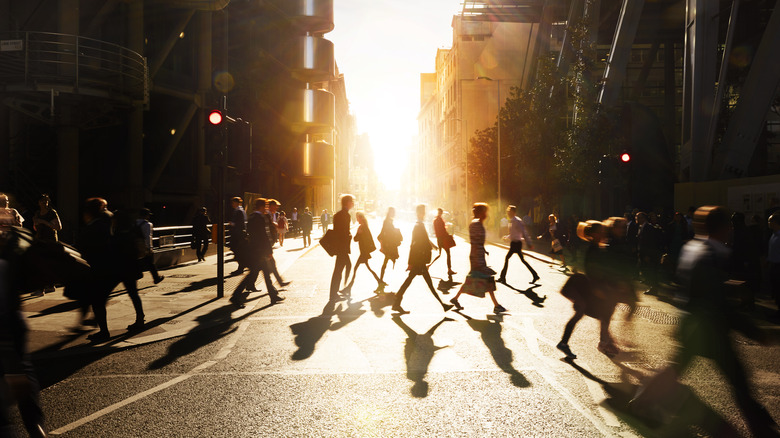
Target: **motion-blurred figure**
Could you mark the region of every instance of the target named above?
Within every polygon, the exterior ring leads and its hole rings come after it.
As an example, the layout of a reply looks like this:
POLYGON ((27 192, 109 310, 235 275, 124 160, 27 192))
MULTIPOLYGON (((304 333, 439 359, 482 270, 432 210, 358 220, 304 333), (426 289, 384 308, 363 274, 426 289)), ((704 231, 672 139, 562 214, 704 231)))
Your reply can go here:
POLYGON ((311 243, 311 233, 313 225, 313 218, 311 213, 308 207, 305 207, 304 211, 302 215, 300 215, 299 224, 302 233, 303 245, 304 247, 308 247, 311 243))
POLYGON ((532 279, 530 283, 536 283, 540 278, 536 272, 525 259, 522 251, 524 241, 529 249, 534 249, 524 223, 520 218, 516 216, 516 206, 512 205, 507 207, 506 213, 508 221, 508 234, 502 237, 504 240, 510 242, 510 248, 506 255, 504 265, 499 278, 497 282, 506 283, 506 276, 509 261, 513 254, 517 254, 521 261, 532 274, 532 279))
POLYGON ((359 226, 354 238, 355 241, 359 243, 360 254, 355 264, 352 279, 348 287, 350 290, 354 283, 357 271, 361 264, 365 264, 369 271, 377 281, 377 288, 374 292, 379 293, 387 285, 382 282, 375 272, 371 268, 368 261, 371 257, 371 253, 376 250, 376 248, 373 237, 369 228, 367 220, 363 212, 357 212, 356 216, 359 226))
POLYGON ((211 223, 211 220, 208 216, 206 207, 201 207, 192 220, 193 246, 195 250, 198 261, 205 261, 205 255, 208 249, 211 232, 208 227, 211 223))
POLYGON ((384 253, 384 258, 379 277, 381 282, 384 284, 383 279, 388 262, 392 261, 394 268, 396 260, 399 258, 398 246, 399 247, 403 238, 399 229, 394 226, 393 220, 395 215, 395 211, 394 207, 389 207, 380 234, 377 236, 380 243, 380 252, 384 253))
MULTIPOLYGON (((333 233, 336 238, 334 255, 336 256, 334 269, 331 280, 329 299, 332 303, 339 299, 339 292, 342 276, 346 273, 345 282, 351 270, 350 251, 351 234, 350 231, 350 216, 349 211, 354 205, 354 197, 349 194, 343 194, 340 199, 342 209, 333 216, 333 233)), ((327 215, 327 211, 323 211, 323 218, 327 215)))
POLYGON ((437 208, 437 215, 433 222, 434 230, 437 240, 439 255, 440 256, 443 249, 446 254, 449 281, 452 281, 452 275, 458 274, 452 270, 451 263, 451 256, 450 249, 456 245, 453 236, 447 232, 445 223, 443 217, 443 208, 437 208))
POLYGON ((139 217, 136 222, 136 226, 140 229, 146 251, 145 255, 140 260, 141 270, 150 272, 153 278, 154 285, 159 283, 165 278, 159 274, 156 267, 154 264, 153 241, 153 225, 150 221, 152 214, 150 210, 146 208, 142 208, 139 212, 139 217))

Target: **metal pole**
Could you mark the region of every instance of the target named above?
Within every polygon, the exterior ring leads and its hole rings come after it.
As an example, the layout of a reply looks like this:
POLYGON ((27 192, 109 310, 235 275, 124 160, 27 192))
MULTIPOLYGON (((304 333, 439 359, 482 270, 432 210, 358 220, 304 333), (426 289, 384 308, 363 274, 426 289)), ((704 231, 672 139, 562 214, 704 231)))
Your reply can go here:
MULTIPOLYGON (((498 193, 498 200, 497 207, 500 211, 501 207, 501 126, 500 111, 501 107, 500 92, 500 79, 496 80, 497 84, 497 105, 498 109, 497 118, 497 171, 498 193)), ((499 214, 499 212, 495 214, 499 214)))
POLYGON ((218 199, 217 210, 217 224, 218 228, 217 233, 217 294, 218 298, 224 297, 224 247, 225 233, 224 226, 225 220, 224 169, 224 164, 220 163, 217 167, 217 195, 218 199))

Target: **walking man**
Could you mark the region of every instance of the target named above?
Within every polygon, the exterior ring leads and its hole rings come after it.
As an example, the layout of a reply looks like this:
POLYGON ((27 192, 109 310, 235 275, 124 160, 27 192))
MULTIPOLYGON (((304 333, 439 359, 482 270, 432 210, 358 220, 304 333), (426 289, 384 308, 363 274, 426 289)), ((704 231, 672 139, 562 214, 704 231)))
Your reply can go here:
MULTIPOLYGON (((346 272, 345 282, 351 270, 351 261, 349 257, 351 240, 350 225, 351 219, 349 211, 354 205, 354 197, 350 194, 343 194, 340 199, 342 209, 333 216, 333 231, 337 239, 335 243, 336 247, 335 253, 336 259, 331 281, 330 292, 330 301, 333 302, 337 301, 339 297, 338 293, 342 278, 343 273, 346 272)), ((327 214, 326 209, 323 213, 324 218, 327 214)))
POLYGON ((245 306, 245 290, 255 291, 255 283, 260 272, 262 269, 268 294, 273 305, 286 299, 280 296, 274 287, 270 275, 269 260, 272 260, 273 249, 268 233, 271 226, 265 213, 267 199, 261 198, 255 201, 255 211, 250 215, 247 228, 248 234, 248 242, 246 256, 249 272, 234 291, 230 299, 232 303, 241 308, 245 306))
POLYGON ((506 276, 509 261, 513 254, 517 254, 522 262, 528 269, 532 275, 532 279, 530 283, 536 283, 540 278, 537 273, 524 258, 523 250, 523 242, 525 241, 529 249, 534 249, 524 223, 516 214, 517 210, 516 206, 511 205, 506 209, 506 214, 508 222, 508 228, 509 234, 502 237, 510 242, 510 248, 505 258, 505 262, 498 281, 500 283, 506 283, 506 276))
POLYGON ((311 213, 308 207, 306 207, 303 214, 300 216, 299 223, 302 231, 303 243, 304 248, 311 245, 311 234, 313 223, 313 218, 311 213))
POLYGON ((160 276, 154 264, 154 257, 152 247, 153 225, 149 220, 151 216, 151 211, 147 208, 142 208, 139 212, 139 218, 136 222, 136 226, 140 229, 146 249, 146 255, 140 259, 141 270, 150 272, 153 278, 154 284, 160 283, 164 278, 164 276, 160 276))
POLYGON ((239 197, 233 197, 230 202, 233 209, 230 221, 230 237, 228 246, 233 251, 234 257, 238 264, 238 268, 231 274, 237 275, 242 273, 245 267, 244 256, 243 252, 246 245, 246 214, 242 206, 243 200, 239 197))
POLYGON ((444 304, 434 288, 427 266, 431 260, 431 251, 437 248, 432 243, 429 238, 423 222, 425 215, 425 205, 421 204, 416 207, 416 212, 418 220, 415 225, 413 230, 408 265, 409 275, 397 293, 395 301, 391 310, 401 314, 410 313, 401 307, 401 303, 404 294, 412 281, 417 275, 421 275, 427 284, 431 292, 436 299, 445 311, 449 310, 454 306, 449 304, 444 304))
POLYGON ((437 208, 437 215, 433 222, 434 230, 437 240, 439 255, 440 256, 443 249, 446 254, 449 281, 452 281, 452 276, 456 274, 456 272, 452 270, 451 263, 451 255, 450 250, 455 244, 454 237, 447 232, 445 223, 443 217, 443 208, 437 208))

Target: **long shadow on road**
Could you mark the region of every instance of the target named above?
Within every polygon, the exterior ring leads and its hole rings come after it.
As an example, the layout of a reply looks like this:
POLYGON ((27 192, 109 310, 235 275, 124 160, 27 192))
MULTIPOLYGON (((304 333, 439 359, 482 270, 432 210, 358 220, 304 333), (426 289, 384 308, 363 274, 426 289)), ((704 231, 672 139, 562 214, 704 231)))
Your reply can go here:
POLYGON ((459 312, 458 313, 466 318, 468 324, 472 329, 480 334, 483 342, 489 350, 492 356, 494 361, 499 368, 510 376, 510 380, 513 385, 517 387, 528 387, 532 385, 513 365, 513 351, 507 347, 502 337, 502 318, 500 315, 484 320, 478 320, 459 312))
POLYGON ((406 333, 407 337, 404 349, 404 353, 407 370, 407 378, 414 383, 411 389, 411 394, 415 397, 420 398, 427 397, 429 390, 429 384, 424 380, 433 357, 436 351, 447 347, 435 346, 432 337, 436 329, 442 324, 447 321, 453 321, 453 319, 446 317, 431 327, 428 331, 423 334, 419 334, 412 329, 402 320, 400 315, 393 315, 392 320, 406 333))

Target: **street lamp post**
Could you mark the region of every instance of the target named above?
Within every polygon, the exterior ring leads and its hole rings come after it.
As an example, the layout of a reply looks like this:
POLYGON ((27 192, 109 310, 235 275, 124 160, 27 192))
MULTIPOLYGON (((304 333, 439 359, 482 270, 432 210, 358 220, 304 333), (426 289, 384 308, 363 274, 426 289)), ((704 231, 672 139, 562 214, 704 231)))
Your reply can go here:
POLYGON ((490 81, 495 81, 497 84, 497 197, 498 195, 497 205, 500 212, 501 207, 501 128, 500 111, 501 107, 500 90, 500 79, 496 80, 486 76, 480 76, 476 79, 484 79, 490 81))

